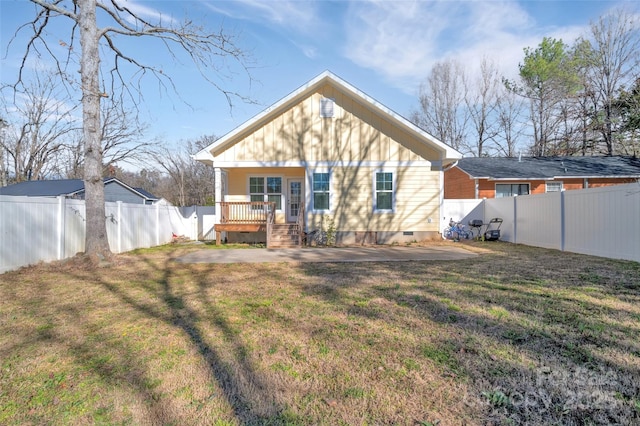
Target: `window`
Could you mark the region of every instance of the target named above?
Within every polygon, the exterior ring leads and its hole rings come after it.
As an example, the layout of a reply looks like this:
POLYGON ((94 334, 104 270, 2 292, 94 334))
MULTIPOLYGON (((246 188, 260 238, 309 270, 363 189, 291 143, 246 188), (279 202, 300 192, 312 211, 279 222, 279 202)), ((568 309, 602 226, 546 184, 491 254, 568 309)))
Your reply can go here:
POLYGON ((334 100, 329 98, 321 98, 320 103, 320 117, 326 118, 330 118, 334 116, 334 100))
MULTIPOLYGON (((255 202, 274 202, 277 210, 281 210, 282 194, 282 177, 249 177, 249 183, 250 201, 255 202)), ((253 209, 261 209, 262 207, 258 206, 254 206, 253 209)))
POLYGON ((393 211, 393 173, 389 172, 375 172, 375 202, 374 209, 378 211, 393 211))
POLYGON ((546 185, 546 192, 561 192, 563 189, 563 182, 559 182, 553 181, 555 182, 547 182, 546 185))
POLYGON ((518 195, 529 195, 529 184, 496 184, 496 198, 507 197, 518 195))
POLYGON ((313 210, 330 210, 330 186, 329 173, 324 172, 322 173, 313 173, 313 210))

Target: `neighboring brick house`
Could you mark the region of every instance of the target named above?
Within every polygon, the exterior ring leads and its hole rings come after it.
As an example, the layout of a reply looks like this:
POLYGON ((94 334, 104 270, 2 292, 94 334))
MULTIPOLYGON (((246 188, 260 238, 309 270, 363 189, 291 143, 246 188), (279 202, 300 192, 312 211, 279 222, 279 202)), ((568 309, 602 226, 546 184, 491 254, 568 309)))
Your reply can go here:
POLYGON ((640 159, 633 157, 614 156, 608 157, 537 157, 501 158, 488 157, 459 159, 457 164, 444 172, 444 199, 469 199, 496 198, 508 196, 532 194, 615 185, 634 182, 640 179, 640 159))

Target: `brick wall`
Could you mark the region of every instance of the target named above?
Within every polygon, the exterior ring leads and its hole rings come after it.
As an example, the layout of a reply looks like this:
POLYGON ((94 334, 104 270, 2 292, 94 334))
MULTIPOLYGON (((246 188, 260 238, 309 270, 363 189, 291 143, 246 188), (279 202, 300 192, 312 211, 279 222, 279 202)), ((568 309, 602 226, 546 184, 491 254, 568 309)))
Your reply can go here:
POLYGON ((471 199, 475 198, 475 181, 469 177, 469 175, 462 171, 458 167, 454 167, 444 172, 444 199, 471 199))

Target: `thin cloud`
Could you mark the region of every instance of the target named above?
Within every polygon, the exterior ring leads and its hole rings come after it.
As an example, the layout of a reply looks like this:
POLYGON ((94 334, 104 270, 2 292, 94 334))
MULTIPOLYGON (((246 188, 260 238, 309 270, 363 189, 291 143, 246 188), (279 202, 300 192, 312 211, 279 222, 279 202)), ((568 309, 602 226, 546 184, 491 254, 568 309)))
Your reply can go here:
POLYGON ((517 70, 518 63, 522 61, 524 47, 538 45, 544 36, 560 38, 570 44, 587 26, 557 27, 540 26, 518 2, 470 1, 415 1, 389 2, 373 0, 356 2, 350 5, 346 20, 347 42, 343 50, 343 55, 360 66, 375 70, 393 84, 409 93, 415 92, 415 88, 428 74, 435 63, 448 59, 456 59, 467 67, 472 74, 477 71, 484 57, 491 59, 496 63, 503 75, 511 77, 517 70))
MULTIPOLYGON (((154 23, 165 25, 172 25, 177 23, 177 20, 170 14, 164 13, 160 10, 146 6, 134 1, 129 0, 123 5, 128 9, 134 14, 139 17, 143 18, 154 23)), ((129 20, 133 20, 130 17, 129 20)))
POLYGON ((222 2, 218 3, 202 2, 203 5, 214 12, 236 19, 248 20, 257 23, 264 23, 264 20, 279 27, 292 29, 301 34, 307 34, 316 29, 319 21, 317 7, 314 2, 289 1, 240 0, 230 2, 222 2))

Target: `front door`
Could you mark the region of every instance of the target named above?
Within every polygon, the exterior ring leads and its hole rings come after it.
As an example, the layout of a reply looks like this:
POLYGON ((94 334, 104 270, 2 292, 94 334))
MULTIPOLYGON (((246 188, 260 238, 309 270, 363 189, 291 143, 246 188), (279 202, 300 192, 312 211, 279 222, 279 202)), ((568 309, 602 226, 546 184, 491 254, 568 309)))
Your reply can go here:
POLYGON ((287 222, 295 222, 297 221, 303 199, 302 179, 288 179, 287 214, 287 222))

